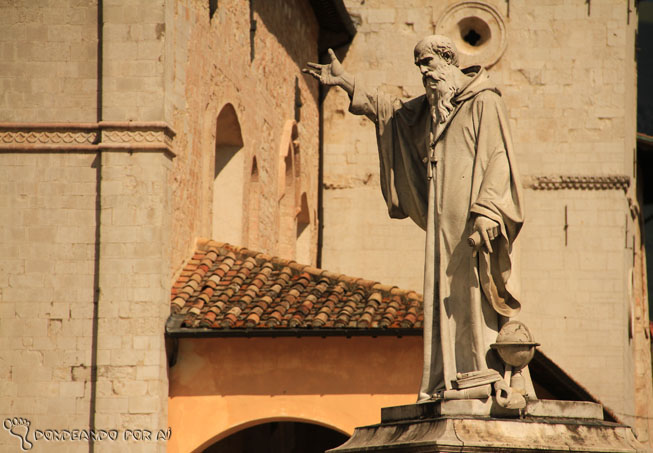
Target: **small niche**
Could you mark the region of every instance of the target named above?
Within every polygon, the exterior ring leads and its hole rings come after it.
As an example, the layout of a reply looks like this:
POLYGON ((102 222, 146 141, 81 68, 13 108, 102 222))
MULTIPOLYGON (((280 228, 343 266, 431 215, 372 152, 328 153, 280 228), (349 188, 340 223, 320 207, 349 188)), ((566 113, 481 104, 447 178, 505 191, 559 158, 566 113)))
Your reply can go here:
POLYGON ((460 35, 463 41, 473 48, 477 48, 481 47, 491 39, 491 30, 487 23, 483 20, 477 17, 471 16, 473 17, 467 17, 461 20, 458 24, 460 35))

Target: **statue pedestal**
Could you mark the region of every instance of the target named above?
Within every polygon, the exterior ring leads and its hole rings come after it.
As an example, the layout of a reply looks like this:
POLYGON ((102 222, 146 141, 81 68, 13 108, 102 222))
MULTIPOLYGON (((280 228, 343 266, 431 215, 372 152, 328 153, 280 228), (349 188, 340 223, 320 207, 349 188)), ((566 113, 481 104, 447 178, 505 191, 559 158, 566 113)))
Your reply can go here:
POLYGON ((601 405, 587 402, 544 400, 531 401, 523 411, 502 409, 492 397, 486 400, 450 400, 383 408, 381 424, 356 428, 352 437, 343 445, 327 452, 332 453, 382 452, 386 453, 441 452, 644 452, 650 451, 637 441, 628 426, 603 421, 603 411, 601 405))

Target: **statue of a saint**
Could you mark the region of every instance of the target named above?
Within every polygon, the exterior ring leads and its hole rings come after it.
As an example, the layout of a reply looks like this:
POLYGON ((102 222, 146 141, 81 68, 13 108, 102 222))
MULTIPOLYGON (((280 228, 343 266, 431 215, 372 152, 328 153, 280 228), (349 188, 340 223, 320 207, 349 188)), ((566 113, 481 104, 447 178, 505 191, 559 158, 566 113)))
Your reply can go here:
POLYGON ((434 398, 482 398, 490 395, 490 383, 504 376, 504 366, 490 346, 496 339, 501 326, 519 311, 520 305, 506 287, 511 269, 510 249, 523 223, 522 195, 506 113, 500 92, 481 67, 459 68, 457 50, 448 37, 434 35, 421 40, 414 49, 415 63, 421 72, 426 94, 404 101, 376 92, 367 91, 359 81, 345 71, 333 52, 329 50, 331 63, 324 65, 309 63, 306 71, 323 84, 343 87, 351 99, 350 112, 366 116, 376 124, 382 190, 391 218, 410 218, 427 233, 424 292, 424 369, 418 401, 434 398), (486 384, 478 388, 474 382, 486 384))

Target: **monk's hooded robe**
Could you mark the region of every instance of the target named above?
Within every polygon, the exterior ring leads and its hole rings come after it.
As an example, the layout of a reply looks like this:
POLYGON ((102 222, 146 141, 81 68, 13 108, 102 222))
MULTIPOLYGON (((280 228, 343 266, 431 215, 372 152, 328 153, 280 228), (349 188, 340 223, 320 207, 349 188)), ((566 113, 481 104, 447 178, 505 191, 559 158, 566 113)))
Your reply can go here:
POLYGON ((380 160, 380 177, 382 190, 391 218, 410 218, 427 233, 424 289, 424 369, 418 401, 428 400, 438 391, 451 389, 457 373, 480 371, 492 368, 503 374, 503 366, 489 345, 495 342, 498 330, 508 317, 517 314, 520 306, 506 287, 511 267, 510 250, 523 222, 521 185, 517 174, 507 117, 500 93, 483 69, 472 67, 462 71, 470 78, 467 84, 453 99, 454 108, 445 123, 434 125, 427 98, 423 95, 404 102, 381 93, 371 93, 356 82, 350 106, 350 113, 365 115, 375 122, 380 160), (494 252, 490 254, 482 250, 475 258, 467 239, 471 234, 475 214, 485 216, 500 224, 500 236, 492 242, 494 252))

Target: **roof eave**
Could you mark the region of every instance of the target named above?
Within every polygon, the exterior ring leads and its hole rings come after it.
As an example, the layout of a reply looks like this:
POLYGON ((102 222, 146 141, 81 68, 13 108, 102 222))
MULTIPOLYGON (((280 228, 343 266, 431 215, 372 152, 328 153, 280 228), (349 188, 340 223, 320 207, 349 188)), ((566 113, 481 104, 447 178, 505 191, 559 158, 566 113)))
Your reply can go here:
POLYGON ((182 327, 183 315, 171 315, 166 323, 165 334, 167 338, 209 338, 242 337, 250 338, 255 337, 369 337, 391 336, 398 337, 422 335, 422 328, 327 328, 323 327, 315 328, 225 328, 221 329, 211 328, 182 327))

